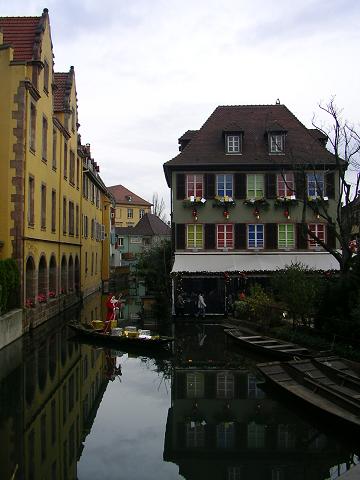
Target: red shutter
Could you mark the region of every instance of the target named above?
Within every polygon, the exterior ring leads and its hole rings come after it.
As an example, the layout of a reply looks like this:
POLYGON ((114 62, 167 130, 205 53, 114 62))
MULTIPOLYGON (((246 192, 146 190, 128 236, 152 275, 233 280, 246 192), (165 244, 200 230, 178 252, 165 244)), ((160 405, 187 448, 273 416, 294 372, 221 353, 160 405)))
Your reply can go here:
POLYGON ((330 199, 334 199, 335 197, 335 173, 333 172, 329 172, 326 176, 326 191, 325 195, 330 199))
POLYGON ((205 198, 207 199, 211 199, 215 197, 215 175, 211 173, 207 173, 204 177, 205 177, 205 198))
POLYGON ((273 250, 273 249, 277 249, 277 224, 273 223, 268 223, 264 225, 265 229, 265 248, 273 250))
POLYGON ((242 223, 237 223, 239 224, 235 224, 235 239, 234 246, 235 244, 235 249, 246 249, 247 247, 246 234, 246 224, 242 223))
POLYGON ((234 177, 234 191, 235 195, 234 195, 236 199, 246 199, 246 174, 244 173, 236 173, 234 177))
POLYGON ((216 225, 214 224, 206 224, 204 225, 205 235, 205 249, 215 249, 216 247, 216 237, 215 239, 216 231, 216 225))
POLYGON ((185 249, 185 224, 176 224, 176 249, 178 250, 185 249))
POLYGON ((271 199, 277 198, 276 197, 276 174, 274 173, 267 173, 265 176, 265 180, 266 180, 265 184, 266 188, 266 195, 265 193, 266 198, 271 199))
POLYGON ((308 242, 307 225, 304 223, 298 223, 296 225, 297 245, 297 249, 301 249, 300 250, 309 248, 308 247, 308 242))
POLYGON ((181 173, 177 173, 176 176, 176 198, 177 200, 181 200, 185 199, 185 174, 181 173))

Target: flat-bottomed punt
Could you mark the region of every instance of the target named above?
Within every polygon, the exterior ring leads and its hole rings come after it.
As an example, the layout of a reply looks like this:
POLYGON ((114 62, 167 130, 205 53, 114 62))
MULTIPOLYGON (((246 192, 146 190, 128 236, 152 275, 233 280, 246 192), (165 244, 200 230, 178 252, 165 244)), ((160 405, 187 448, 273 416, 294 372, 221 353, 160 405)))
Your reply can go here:
POLYGON ((111 334, 103 333, 101 329, 96 329, 91 325, 84 324, 77 322, 71 322, 67 325, 79 335, 105 345, 133 347, 140 347, 144 349, 169 348, 173 341, 172 337, 163 336, 151 334, 150 330, 139 330, 134 327, 126 327, 123 329, 113 329, 111 334))
POLYGON ((268 383, 303 402, 322 413, 332 417, 332 419, 352 427, 360 428, 360 373, 344 360, 337 357, 320 357, 320 358, 296 360, 281 363, 277 362, 258 364, 257 367, 268 383))
POLYGON ((297 357, 303 358, 312 356, 312 353, 306 348, 293 343, 284 341, 261 335, 244 335, 240 329, 226 329, 225 332, 228 336, 232 338, 234 342, 243 347, 264 355, 270 356, 275 359, 279 359, 288 360, 297 357))

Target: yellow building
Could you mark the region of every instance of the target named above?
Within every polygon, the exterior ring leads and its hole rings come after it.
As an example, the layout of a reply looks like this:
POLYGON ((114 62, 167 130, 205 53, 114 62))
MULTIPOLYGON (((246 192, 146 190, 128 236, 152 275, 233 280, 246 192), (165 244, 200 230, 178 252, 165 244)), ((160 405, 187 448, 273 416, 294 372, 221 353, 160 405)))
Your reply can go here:
POLYGON ((77 100, 74 67, 64 73, 53 72, 53 50, 48 12, 45 8, 41 17, 0 17, 0 158, 3 176, 0 191, 0 259, 12 257, 18 261, 21 277, 21 293, 23 304, 27 306, 24 324, 25 330, 42 322, 78 301, 81 293, 86 296, 102 286, 102 241, 108 233, 104 231, 102 196, 106 194, 106 188, 99 176, 97 164, 91 159, 89 146, 80 146, 80 137, 78 133, 77 100))
POLYGON ((152 204, 148 202, 121 185, 108 186, 108 189, 115 199, 116 204, 115 211, 115 227, 122 227, 135 226, 146 213, 150 213, 152 204))

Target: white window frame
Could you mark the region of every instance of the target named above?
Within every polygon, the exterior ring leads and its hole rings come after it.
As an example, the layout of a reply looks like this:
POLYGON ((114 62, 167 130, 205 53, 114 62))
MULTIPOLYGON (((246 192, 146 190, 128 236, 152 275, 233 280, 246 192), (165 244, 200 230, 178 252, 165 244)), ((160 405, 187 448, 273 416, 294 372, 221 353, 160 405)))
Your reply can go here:
POLYGON ((127 218, 129 219, 133 219, 133 208, 127 208, 127 218))
MULTIPOLYGON (((326 225, 322 223, 311 223, 307 226, 311 231, 311 228, 312 224, 315 228, 313 233, 321 240, 325 243, 326 241, 326 225), (321 226, 323 228, 322 235, 319 235, 320 231, 319 232, 321 226)), ((321 247, 321 245, 317 243, 316 242, 309 234, 308 237, 308 245, 309 249, 312 249, 321 247)))
POLYGON ((203 373, 199 372, 186 373, 186 398, 203 398, 205 390, 205 379, 203 373))
POLYGON ((286 248, 290 249, 295 248, 295 237, 296 233, 295 229, 295 225, 291 223, 287 224, 278 224, 278 239, 277 243, 279 249, 286 248), (285 227, 285 244, 283 245, 280 244, 280 227, 285 227), (292 227, 293 232, 292 230, 293 236, 292 243, 290 243, 289 234, 290 227, 292 227))
POLYGON ((204 177, 201 173, 201 175, 193 174, 187 174, 186 177, 186 197, 188 198, 192 195, 190 190, 190 193, 189 190, 189 184, 192 183, 193 185, 193 196, 196 197, 203 197, 204 195, 204 177), (196 184, 201 182, 201 193, 200 195, 196 195, 197 191, 196 186, 196 184), (189 177, 193 177, 193 182, 189 182, 189 177))
POLYGON ((264 224, 248 224, 247 227, 247 245, 248 249, 264 249, 265 239, 264 224), (255 233, 255 237, 254 246, 250 246, 250 240, 249 236, 250 232, 250 227, 254 227, 255 233), (260 227, 262 227, 262 245, 258 239, 258 228, 260 231, 260 227))
POLYGON ((235 378, 233 373, 224 371, 226 372, 221 372, 217 373, 217 387, 216 391, 217 395, 217 398, 234 398, 235 394, 235 378))
POLYGON ((186 248, 189 249, 193 249, 197 248, 198 249, 202 249, 204 244, 204 231, 203 224, 187 224, 186 231, 186 248), (194 229, 194 238, 193 245, 190 244, 189 239, 189 229, 190 225, 192 227, 193 225, 194 229), (201 235, 201 244, 197 244, 197 230, 199 230, 202 232, 201 235))
POLYGON ((324 196, 325 181, 324 174, 323 172, 307 172, 306 176, 307 184, 307 193, 308 197, 314 198, 318 198, 322 196, 324 196), (318 193, 318 189, 320 190, 318 193))
POLYGON ((241 138, 240 134, 236 135, 230 134, 232 135, 227 135, 226 140, 226 145, 227 147, 226 152, 229 154, 240 154, 241 152, 241 138))
POLYGON ((289 172, 285 173, 281 173, 277 174, 277 181, 276 186, 277 196, 285 197, 294 196, 295 196, 295 189, 294 176, 293 172, 289 172), (280 195, 279 190, 279 186, 284 186, 284 195, 280 195))
POLYGON ((234 225, 232 224, 217 224, 216 227, 216 235, 217 249, 227 248, 228 249, 233 249, 234 247, 234 225), (220 247, 219 240, 219 227, 224 227, 224 245, 220 247), (231 236, 231 241, 228 242, 227 238, 227 234, 230 233, 230 232, 227 232, 227 230, 231 231, 231 236))
POLYGON ((282 133, 270 133, 269 137, 269 141, 270 153, 272 154, 276 153, 274 154, 284 153, 285 139, 285 135, 282 133))
POLYGON ((233 174, 220 173, 222 174, 216 174, 216 195, 221 196, 219 197, 227 196, 231 197, 233 196, 234 188, 234 179, 233 174), (224 193, 223 195, 219 193, 219 179, 220 177, 224 177, 224 183, 223 181, 224 187, 224 193), (231 192, 229 193, 227 193, 227 182, 226 177, 231 177, 231 192))
POLYGON ((246 179, 247 180, 246 191, 247 198, 253 198, 257 199, 264 198, 265 194, 265 187, 264 174, 260 174, 252 173, 251 174, 247 174, 246 179), (249 192, 249 182, 250 176, 254 176, 254 196, 250 195, 249 192), (257 195, 257 191, 260 190, 259 185, 260 183, 261 185, 261 189, 262 195, 257 195))

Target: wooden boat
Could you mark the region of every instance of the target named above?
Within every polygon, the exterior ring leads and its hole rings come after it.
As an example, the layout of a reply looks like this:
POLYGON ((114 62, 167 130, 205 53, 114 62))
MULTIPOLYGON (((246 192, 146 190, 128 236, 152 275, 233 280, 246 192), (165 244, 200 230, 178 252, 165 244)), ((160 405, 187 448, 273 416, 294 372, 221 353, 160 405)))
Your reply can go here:
MULTIPOLYGON (((276 362, 262 364, 258 364, 257 367, 268 383, 312 407, 312 408, 341 423, 353 427, 360 428, 360 376, 349 373, 339 373, 340 369, 336 368, 325 372, 323 365, 329 361, 324 358, 314 359, 302 359, 282 363, 276 362)), ((342 363, 340 358, 336 361, 342 363)))
POLYGON ((112 334, 106 334, 101 331, 103 330, 94 329, 93 326, 76 322, 71 322, 67 325, 79 335, 93 340, 97 343, 120 347, 127 346, 148 349, 169 348, 169 347, 173 341, 173 337, 161 336, 152 334, 147 330, 137 330, 136 327, 126 327, 123 329, 113 329, 112 334))
POLYGON ((226 329, 224 332, 238 344, 245 348, 250 349, 260 354, 270 356, 275 359, 280 359, 287 360, 296 357, 310 357, 314 354, 305 347, 302 347, 293 343, 284 341, 261 335, 245 335, 238 329, 226 329))

